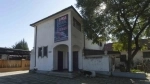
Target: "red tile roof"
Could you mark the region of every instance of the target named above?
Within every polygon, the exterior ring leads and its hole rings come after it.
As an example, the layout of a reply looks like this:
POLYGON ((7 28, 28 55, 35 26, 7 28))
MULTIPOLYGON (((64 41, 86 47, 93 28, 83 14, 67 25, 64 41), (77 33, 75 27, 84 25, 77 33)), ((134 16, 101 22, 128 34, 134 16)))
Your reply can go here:
POLYGON ((113 46, 112 48, 113 44, 114 43, 107 43, 106 45, 105 43, 103 50, 112 51, 113 51, 113 46))

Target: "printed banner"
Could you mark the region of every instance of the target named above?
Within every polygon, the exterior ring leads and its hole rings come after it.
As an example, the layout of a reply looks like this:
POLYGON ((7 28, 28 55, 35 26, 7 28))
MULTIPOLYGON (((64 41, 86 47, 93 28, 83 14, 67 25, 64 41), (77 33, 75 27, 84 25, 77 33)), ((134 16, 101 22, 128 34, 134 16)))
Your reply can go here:
POLYGON ((54 42, 58 42, 68 40, 68 15, 65 15, 56 19, 55 20, 55 29, 54 42))

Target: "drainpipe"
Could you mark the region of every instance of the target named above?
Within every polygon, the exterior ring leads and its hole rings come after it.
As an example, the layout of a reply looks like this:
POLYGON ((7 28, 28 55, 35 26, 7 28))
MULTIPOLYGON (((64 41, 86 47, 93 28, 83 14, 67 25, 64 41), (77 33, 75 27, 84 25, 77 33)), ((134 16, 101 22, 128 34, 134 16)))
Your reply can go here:
POLYGON ((83 70, 83 59, 85 55, 85 33, 83 33, 83 36, 84 36, 83 40, 84 39, 84 47, 83 47, 83 51, 82 51, 82 70, 83 70), (83 54, 84 53, 84 54, 83 54), (83 55, 84 55, 84 56, 83 55))
POLYGON ((35 42, 34 46, 35 52, 35 68, 36 66, 36 52, 37 40, 37 26, 35 26, 35 42))
POLYGON ((84 34, 84 52, 85 50, 85 32, 84 34))

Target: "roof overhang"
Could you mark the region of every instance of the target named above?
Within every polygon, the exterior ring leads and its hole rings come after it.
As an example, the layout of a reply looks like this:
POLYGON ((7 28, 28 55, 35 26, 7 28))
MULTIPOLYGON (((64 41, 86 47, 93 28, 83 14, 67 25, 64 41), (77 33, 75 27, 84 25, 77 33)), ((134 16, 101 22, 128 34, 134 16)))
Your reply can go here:
POLYGON ((23 50, 19 49, 15 49, 5 48, 0 48, 0 54, 15 55, 30 55, 30 51, 23 50))
POLYGON ((38 21, 31 24, 30 25, 30 26, 35 27, 36 25, 37 24, 50 18, 61 13, 70 9, 73 9, 78 15, 82 20, 82 17, 73 6, 70 6, 62 10, 51 15, 38 21))
POLYGON ((122 54, 118 51, 110 51, 98 50, 88 49, 84 49, 84 56, 87 57, 87 56, 90 57, 96 57, 109 56, 120 56, 122 54))

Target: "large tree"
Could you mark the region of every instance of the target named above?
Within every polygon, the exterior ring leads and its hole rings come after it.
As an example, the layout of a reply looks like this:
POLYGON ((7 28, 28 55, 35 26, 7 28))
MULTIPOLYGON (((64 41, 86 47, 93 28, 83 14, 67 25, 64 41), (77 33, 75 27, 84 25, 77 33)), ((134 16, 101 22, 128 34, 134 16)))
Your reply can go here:
POLYGON ((14 49, 20 49, 25 50, 29 50, 27 42, 23 39, 23 40, 20 41, 11 47, 14 49))
MULTIPOLYGON (((81 9, 81 13, 83 17, 83 26, 86 37, 93 40, 93 42, 98 42, 99 38, 99 37, 103 37, 107 38, 110 37, 118 41, 118 42, 122 42, 125 46, 128 52, 127 67, 127 71, 130 71, 131 62, 136 54, 141 48, 141 47, 139 44, 139 38, 143 37, 141 36, 148 37, 150 34, 150 0, 77 0, 77 7, 81 9), (135 46, 134 51, 132 48, 133 44, 132 46, 133 43, 135 46)), ((108 40, 110 39, 105 39, 108 40)))

